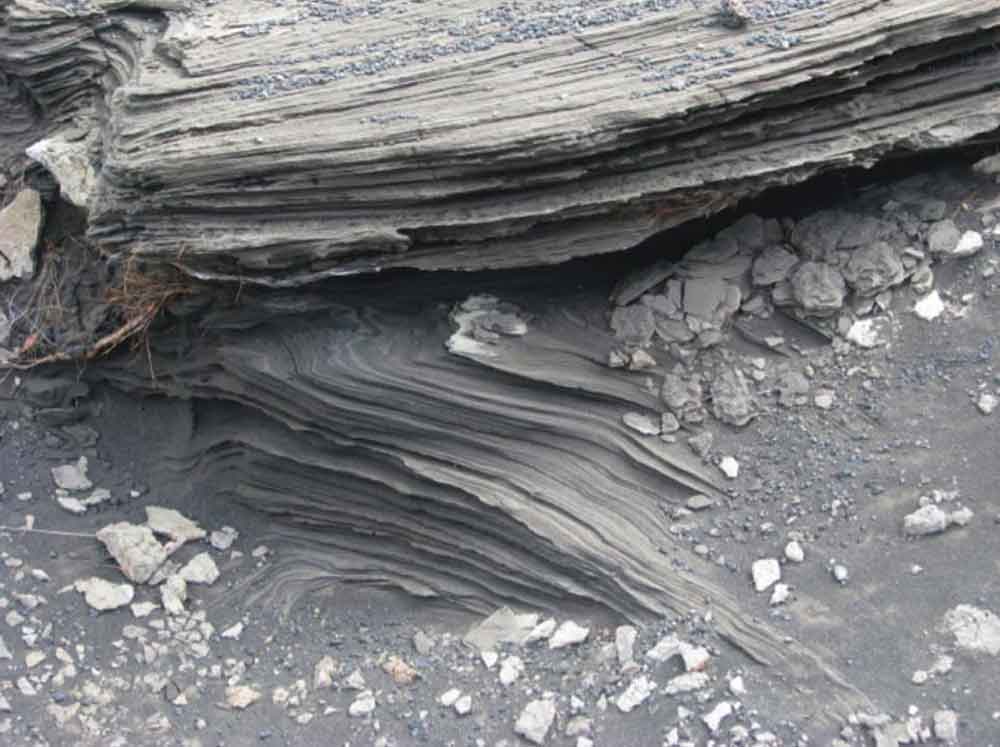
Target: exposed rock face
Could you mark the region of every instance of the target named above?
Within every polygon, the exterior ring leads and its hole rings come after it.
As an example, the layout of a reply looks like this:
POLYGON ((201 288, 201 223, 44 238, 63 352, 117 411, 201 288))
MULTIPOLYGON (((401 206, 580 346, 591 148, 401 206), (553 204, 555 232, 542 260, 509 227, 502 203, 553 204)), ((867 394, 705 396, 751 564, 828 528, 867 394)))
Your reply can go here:
POLYGON ((176 261, 178 245, 186 247, 183 266, 198 276, 280 285, 393 267, 468 269, 538 265, 630 247, 656 231, 723 208, 775 184, 793 183, 830 167, 872 164, 891 148, 941 148, 992 130, 1000 124, 1000 105, 992 87, 1000 72, 996 43, 1000 1, 913 0, 902 15, 889 4, 829 0, 819 15, 802 3, 780 3, 752 27, 774 42, 737 44, 728 25, 751 20, 741 2, 726 2, 721 15, 701 4, 608 2, 581 27, 565 21, 570 2, 490 13, 486 0, 422 4, 412 25, 399 26, 388 12, 357 14, 300 0, 260 8, 241 0, 206 3, 64 3, 12 0, 0 8, 0 104, 19 112, 11 128, 40 111, 55 134, 35 154, 57 174, 67 200, 90 207, 92 237, 106 249, 127 247, 161 263, 176 261), (698 56, 687 56, 683 75, 644 69, 630 61, 637 46, 648 59, 676 60, 698 43, 698 56), (539 102, 537 81, 559 77, 559 96, 539 102), (474 66, 477 86, 454 85, 474 66), (77 146, 84 141, 101 144, 93 153, 77 146))

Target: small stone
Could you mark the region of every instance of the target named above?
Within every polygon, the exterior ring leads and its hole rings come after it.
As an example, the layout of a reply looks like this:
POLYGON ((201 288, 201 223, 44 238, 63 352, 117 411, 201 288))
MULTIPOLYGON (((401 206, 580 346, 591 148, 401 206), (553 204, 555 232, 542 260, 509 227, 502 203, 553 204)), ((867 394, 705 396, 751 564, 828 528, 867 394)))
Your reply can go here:
POLYGON ((718 467, 728 479, 735 479, 739 476, 740 464, 736 459, 730 456, 726 456, 720 460, 718 467))
POLYGON ((733 709, 731 703, 724 701, 719 703, 709 712, 702 716, 702 720, 710 732, 714 735, 718 733, 722 722, 724 720, 733 714, 733 709))
POLYGON ((374 711, 376 707, 376 702, 374 694, 371 690, 365 690, 359 694, 351 704, 348 710, 349 716, 358 718, 370 716, 374 711))
POLYGON ((940 316, 943 312, 945 308, 944 304, 937 290, 933 290, 921 299, 914 305, 913 310, 916 316, 925 321, 932 321, 940 316))
POLYGON ((805 558, 804 550, 799 542, 792 540, 786 546, 784 552, 785 557, 791 562, 796 563, 800 563, 804 562, 805 558))
POLYGON ((934 734, 936 738, 947 745, 954 745, 958 743, 958 714, 952 710, 938 710, 933 715, 934 734))
POLYGON ((499 654, 495 651, 485 651, 481 653, 481 659, 484 665, 487 669, 491 669, 496 666, 499 660, 499 654))
POLYGON ((524 640, 525 645, 548 639, 555 632, 557 625, 555 618, 549 618, 534 627, 524 640))
POLYGON ((706 510, 714 506, 715 502, 707 496, 702 494, 695 494, 687 499, 685 505, 689 510, 698 512, 706 510))
POLYGON ((977 409, 984 415, 991 415, 1000 403, 1000 399, 989 393, 983 393, 977 401, 977 409))
POLYGON ((419 655, 423 656, 427 656, 431 654, 435 647, 435 643, 433 639, 422 631, 418 630, 413 634, 412 643, 414 648, 419 655))
POLYGON ((352 690, 364 690, 366 687, 366 683, 361 671, 356 669, 344 680, 344 688, 352 690))
POLYGON ((970 651, 987 653, 992 656, 1000 655, 1000 618, 990 611, 977 608, 970 605, 962 604, 948 611, 944 618, 943 628, 953 634, 959 647, 970 651))
POLYGON ((527 704, 516 721, 514 729, 515 733, 536 745, 544 744, 547 734, 555 719, 556 713, 555 704, 550 700, 543 700, 539 699, 527 704))
POLYGON ((224 526, 220 530, 216 530, 211 533, 209 540, 212 547, 220 552, 227 551, 239 537, 239 532, 233 528, 228 526, 224 526))
POLYGON ((944 532, 950 524, 949 515, 937 505, 931 504, 922 507, 908 515, 904 519, 904 534, 911 536, 924 536, 944 532))
POLYGON ((627 689, 619 695, 615 702, 618 709, 624 713, 629 713, 648 699, 651 694, 656 691, 656 683, 650 680, 645 676, 639 676, 631 682, 627 689))
POLYGON ((93 483, 88 479, 88 461, 86 456, 81 456, 77 462, 52 468, 51 473, 56 486, 61 489, 73 492, 89 490, 93 487, 93 483))
POLYGON ((262 559, 266 557, 270 552, 270 548, 265 545, 262 545, 255 548, 251 551, 251 556, 255 559, 262 559))
POLYGON ((382 666, 383 670, 392 677, 397 684, 404 685, 412 684, 418 678, 418 672, 409 664, 397 656, 390 656, 382 666))
POLYGON ((781 570, 779 561, 775 558, 768 558, 755 561, 752 565, 752 575, 754 584, 756 591, 760 592, 764 591, 776 583, 781 580, 781 570))
POLYGON ((502 662, 499 674, 499 680, 503 686, 508 687, 519 678, 524 671, 525 667, 524 663, 519 657, 513 656, 509 656, 502 662))
POLYGON ((720 0, 719 9, 719 14, 721 22, 727 28, 735 30, 745 27, 753 18, 742 0, 720 0))
POLYGON ((836 581, 841 584, 846 584, 849 579, 849 572, 845 565, 837 564, 832 567, 831 573, 836 581))
POLYGON ((0 283, 14 278, 29 278, 35 273, 35 249, 41 237, 43 225, 43 215, 41 195, 33 189, 24 189, 15 197, 14 201, 0 211, 0 256, 5 261, 0 261, 0 283))
POLYGON ((629 370, 637 371, 648 370, 657 366, 657 361, 648 353, 644 350, 640 349, 635 351, 631 354, 628 366, 629 370))
POLYGON ((577 645, 585 641, 589 635, 589 628, 585 628, 572 621, 565 621, 555 632, 549 640, 549 649, 558 649, 573 645, 577 645))
POLYGON ((123 573, 134 583, 145 583, 167 559, 167 551, 155 538, 150 528, 121 522, 103 528, 97 532, 97 538, 118 563, 123 573))
POLYGON ((662 434, 673 434, 680 430, 681 426, 679 421, 673 413, 668 412, 661 414, 660 430, 662 434))
POLYGON ((164 610, 171 615, 181 615, 184 611, 184 603, 187 599, 187 583, 184 578, 176 574, 169 577, 160 588, 161 596, 161 600, 164 610))
POLYGON ((634 662, 634 648, 638 635, 638 631, 634 626, 628 625, 623 625, 616 628, 615 635, 615 646, 619 664, 622 668, 634 662))
POLYGON ((25 656, 25 663, 27 668, 31 669, 37 666, 46 660, 47 656, 44 652, 36 650, 28 652, 25 656))
POLYGON ((659 423, 649 416, 633 412, 629 412, 622 416, 623 423, 632 430, 642 435, 647 435, 651 436, 660 434, 660 427, 659 423))
POLYGON ((239 640, 244 632, 245 627, 243 622, 238 622, 233 625, 223 630, 220 634, 221 638, 229 640, 239 640))
POLYGON ((934 222, 929 228, 927 235, 927 243, 928 249, 932 254, 949 255, 953 253, 962 236, 959 230, 953 221, 949 219, 934 222))
POLYGON ((921 670, 916 670, 912 676, 911 681, 916 685, 922 685, 926 684, 929 680, 930 676, 928 672, 921 670))
POLYGON ((665 695, 675 695, 693 692, 703 689, 709 685, 711 680, 708 674, 703 672, 695 672, 678 675, 672 678, 667 684, 664 689, 665 695))
POLYGON ((737 676, 729 679, 729 690, 732 695, 736 697, 742 697, 747 693, 744 681, 743 676, 737 676))
POLYGON ((84 599, 89 606, 99 611, 113 610, 130 604, 134 596, 134 588, 128 584, 117 585, 96 577, 75 581, 74 588, 79 592, 84 594, 84 599))
POLYGON ((973 256, 980 251, 984 246, 984 242, 980 232, 970 230, 963 233, 951 255, 958 258, 973 256))
POLYGON ((464 695, 457 700, 456 700, 453 707, 456 713, 460 716, 465 716, 472 712, 472 699, 470 695, 464 695))
POLYGON ((83 515, 89 508, 80 500, 76 498, 60 497, 56 499, 61 508, 75 515, 83 515))
POLYGON ((438 700, 440 704, 446 707, 452 707, 456 701, 460 698, 462 694, 460 690, 454 688, 447 691, 440 696, 439 696, 438 700))
POLYGON ((706 457, 711 449, 714 439, 713 435, 709 430, 704 430, 686 440, 689 446, 695 454, 702 458, 706 457))
POLYGON ((147 524, 155 533, 166 536, 177 542, 182 543, 204 539, 207 533, 195 523, 175 510, 158 506, 146 506, 147 524))
POLYGON ((818 390, 814 397, 814 404, 820 409, 825 410, 829 410, 832 408, 835 401, 835 393, 830 390, 818 390))
POLYGON ((225 692, 226 704, 231 708, 239 710, 244 710, 260 700, 262 696, 260 692, 251 687, 243 685, 227 687, 225 692))
POLYGON ((885 341, 882 336, 881 326, 876 319, 864 319, 853 322, 845 336, 847 340, 861 348, 870 349, 883 345, 885 341))
POLYGON ((783 604, 790 597, 790 588, 787 584, 777 583, 774 587, 769 603, 772 606, 777 606, 783 604))
POLYGON ((219 579, 220 573, 215 562, 206 551, 195 556, 180 570, 179 574, 186 582, 190 583, 210 585, 219 579))

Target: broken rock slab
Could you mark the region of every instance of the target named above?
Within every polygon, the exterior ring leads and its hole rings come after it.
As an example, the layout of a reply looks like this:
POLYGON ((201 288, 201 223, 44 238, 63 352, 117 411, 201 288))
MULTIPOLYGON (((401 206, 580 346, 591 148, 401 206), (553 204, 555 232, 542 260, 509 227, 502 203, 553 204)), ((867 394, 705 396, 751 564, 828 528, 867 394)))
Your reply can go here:
POLYGON ((130 604, 134 597, 134 588, 129 584, 114 584, 98 577, 77 580, 74 585, 75 590, 83 594, 87 604, 94 609, 100 611, 114 610, 130 604))
POLYGON ((88 477, 88 458, 82 455, 76 463, 58 466, 51 469, 51 473, 56 486, 63 490, 74 492, 89 490, 94 486, 88 477))
POLYGON ((517 720, 514 729, 515 733, 537 746, 544 744, 547 734, 555 719, 556 713, 556 705, 549 699, 539 699, 528 703, 522 711, 517 720))
POLYGON ((943 630, 953 634, 959 647, 969 651, 985 653, 996 657, 1000 652, 1000 618, 992 612, 971 605, 961 604, 950 610, 945 614, 942 626, 943 630))
POLYGON ((43 225, 43 213, 40 193, 32 189, 23 189, 12 202, 0 212, 0 282, 16 278, 29 278, 34 274, 35 266, 34 252, 40 239, 43 225))
POLYGON ((146 583, 167 559, 166 549, 157 541, 150 527, 121 522, 101 528, 96 535, 99 540, 118 563, 123 573, 135 583, 146 583))
POLYGON ((146 523, 154 533, 166 536, 175 541, 181 543, 199 540, 206 537, 206 532, 194 522, 177 511, 173 509, 157 506, 146 506, 147 519, 146 523))
POLYGON ((537 613, 516 613, 508 607, 503 607, 470 629, 462 639, 465 644, 482 652, 496 649, 499 643, 522 644, 538 625, 539 617, 537 613))
POLYGON ((88 154, 89 145, 87 140, 71 140, 60 135, 37 142, 25 150, 28 157, 45 167, 59 183, 61 196, 73 205, 84 209, 88 208, 96 181, 96 174, 88 154))

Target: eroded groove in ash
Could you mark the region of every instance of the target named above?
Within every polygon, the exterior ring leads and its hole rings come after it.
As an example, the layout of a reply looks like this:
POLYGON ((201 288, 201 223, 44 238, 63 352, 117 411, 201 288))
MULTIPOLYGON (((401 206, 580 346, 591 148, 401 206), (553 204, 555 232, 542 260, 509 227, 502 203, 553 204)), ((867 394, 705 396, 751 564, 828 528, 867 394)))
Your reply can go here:
MULTIPOLYGON (((603 317, 607 286, 571 297, 522 299, 529 334, 500 340, 481 356, 472 345, 450 354, 445 345, 455 330, 447 317, 451 306, 431 298, 405 309, 386 301, 241 329, 217 329, 202 337, 182 360, 155 356, 156 385, 145 378, 145 361, 101 372, 123 386, 195 397, 199 418, 189 454, 175 467, 215 499, 238 500, 274 518, 276 536, 287 538, 286 560, 344 580, 395 585, 420 596, 436 596, 482 612, 504 603, 551 609, 574 603, 594 604, 636 620, 709 607, 722 634, 756 661, 779 665, 799 683, 829 689, 836 676, 820 658, 745 615, 708 569, 695 575, 675 561, 683 550, 670 535, 663 504, 680 503, 694 491, 715 493, 714 479, 684 446, 638 437, 622 425, 622 413, 638 409, 654 410, 657 397, 642 376, 597 365, 613 342, 603 317)), ((840 682, 832 702, 857 706, 861 697, 840 682)))

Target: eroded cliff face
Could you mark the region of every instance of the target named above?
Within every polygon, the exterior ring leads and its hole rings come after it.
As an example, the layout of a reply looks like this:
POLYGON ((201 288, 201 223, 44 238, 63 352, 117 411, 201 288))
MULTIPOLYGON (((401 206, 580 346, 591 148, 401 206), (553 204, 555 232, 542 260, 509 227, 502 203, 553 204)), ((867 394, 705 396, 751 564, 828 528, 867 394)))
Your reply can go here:
POLYGON ((0 8, 0 105, 18 114, 0 126, 19 147, 26 132, 45 135, 29 152, 59 183, 45 199, 74 204, 86 221, 85 270, 59 260, 76 283, 50 283, 75 312, 21 331, 19 359, 29 365, 60 323, 74 328, 66 359, 97 357, 132 337, 140 348, 102 363, 91 375, 133 392, 192 400, 196 414, 189 440, 171 462, 177 476, 218 500, 238 500, 270 515, 289 542, 284 558, 337 578, 394 586, 482 611, 504 603, 543 608, 590 604, 636 621, 708 607, 721 633, 753 659, 781 666, 795 686, 822 687, 827 708, 863 702, 819 656, 748 616, 710 564, 693 571, 679 512, 695 493, 721 502, 734 465, 712 450, 710 422, 742 427, 760 412, 758 385, 794 402, 802 396, 801 371, 782 369, 774 382, 724 347, 734 337, 781 361, 803 353, 788 330, 838 344, 878 345, 879 322, 868 317, 907 286, 925 294, 936 262, 962 257, 971 231, 928 202, 936 176, 906 182, 856 208, 781 219, 750 216, 690 247, 667 246, 652 266, 537 268, 632 247, 658 230, 722 210, 749 195, 841 166, 870 165, 893 149, 941 149, 997 131, 1000 2, 772 2, 745 30, 733 31, 690 3, 609 4, 581 13, 558 4, 525 17, 476 2, 426 8, 420 3, 150 3, 7 0, 0 8))

